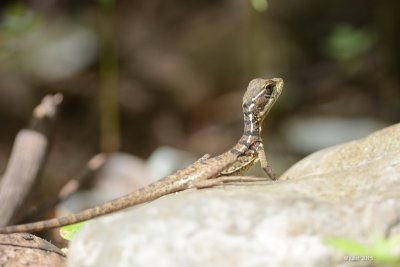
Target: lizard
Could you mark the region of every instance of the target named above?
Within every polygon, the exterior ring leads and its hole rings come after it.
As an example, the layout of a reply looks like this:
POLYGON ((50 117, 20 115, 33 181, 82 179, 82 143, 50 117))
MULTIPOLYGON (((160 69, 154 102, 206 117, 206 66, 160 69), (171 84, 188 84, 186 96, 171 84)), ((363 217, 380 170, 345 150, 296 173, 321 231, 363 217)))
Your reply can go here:
POLYGON ((67 215, 63 217, 55 218, 42 221, 5 227, 0 229, 0 233, 33 232, 64 226, 84 221, 157 199, 165 195, 188 189, 210 187, 226 183, 240 181, 255 181, 250 177, 247 178, 231 176, 242 172, 255 163, 259 161, 262 168, 272 180, 278 179, 267 161, 261 137, 261 126, 263 121, 282 92, 283 86, 283 80, 279 78, 265 79, 258 78, 251 80, 243 97, 243 101, 242 105, 244 120, 244 130, 242 135, 238 142, 229 150, 217 156, 213 157, 207 154, 202 157, 187 167, 126 195, 74 214, 67 215))

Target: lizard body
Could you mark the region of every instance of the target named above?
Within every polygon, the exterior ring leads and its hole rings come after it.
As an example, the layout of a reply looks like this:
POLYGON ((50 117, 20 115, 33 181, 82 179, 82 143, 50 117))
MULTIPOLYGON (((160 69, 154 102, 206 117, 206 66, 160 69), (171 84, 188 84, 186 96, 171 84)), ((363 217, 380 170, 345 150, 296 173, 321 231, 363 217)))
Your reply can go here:
POLYGON ((212 186, 220 183, 233 181, 233 177, 227 180, 225 176, 236 174, 245 170, 259 160, 262 167, 271 179, 276 179, 275 175, 267 162, 260 134, 262 122, 281 93, 283 85, 283 80, 278 78, 273 79, 255 79, 251 81, 243 98, 244 131, 242 136, 236 145, 226 152, 214 157, 206 155, 196 161, 187 167, 133 192, 121 197, 78 213, 48 220, 0 228, 0 233, 29 232, 33 232, 63 226, 80 222, 127 208, 139 204, 151 201, 168 194, 191 188, 199 188, 212 186))

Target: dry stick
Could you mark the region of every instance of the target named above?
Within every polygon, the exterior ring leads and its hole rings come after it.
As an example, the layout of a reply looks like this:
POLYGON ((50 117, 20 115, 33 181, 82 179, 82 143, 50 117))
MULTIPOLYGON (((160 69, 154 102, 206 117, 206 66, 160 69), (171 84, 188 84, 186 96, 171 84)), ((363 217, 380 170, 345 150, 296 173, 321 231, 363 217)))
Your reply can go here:
POLYGON ((38 179, 42 169, 46 161, 50 145, 54 122, 56 117, 58 108, 63 98, 61 94, 49 95, 44 97, 39 105, 34 109, 29 128, 20 130, 16 136, 9 161, 4 174, 0 183, 0 226, 4 226, 10 223, 21 211, 19 210, 32 191, 34 185, 38 179))
POLYGON ((84 169, 78 177, 70 180, 62 187, 59 193, 58 198, 56 204, 67 199, 77 191, 82 186, 89 183, 104 165, 108 160, 108 156, 104 153, 99 153, 92 157, 87 163, 84 169))
POLYGON ((100 170, 108 160, 109 156, 104 153, 99 153, 94 156, 89 160, 84 168, 77 177, 69 180, 64 184, 59 192, 58 197, 53 200, 38 204, 38 208, 36 209, 34 215, 33 212, 28 212, 22 217, 22 221, 33 220, 41 218, 50 210, 60 203, 66 200, 79 190, 81 188, 91 183, 100 170))

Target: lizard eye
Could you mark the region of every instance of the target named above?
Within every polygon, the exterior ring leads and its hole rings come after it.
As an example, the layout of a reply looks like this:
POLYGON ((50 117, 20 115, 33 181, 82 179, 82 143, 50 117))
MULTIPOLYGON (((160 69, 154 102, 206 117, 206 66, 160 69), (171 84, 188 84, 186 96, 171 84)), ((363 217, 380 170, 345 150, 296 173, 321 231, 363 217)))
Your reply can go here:
POLYGON ((274 85, 273 84, 269 84, 265 87, 267 96, 271 96, 274 88, 274 85))

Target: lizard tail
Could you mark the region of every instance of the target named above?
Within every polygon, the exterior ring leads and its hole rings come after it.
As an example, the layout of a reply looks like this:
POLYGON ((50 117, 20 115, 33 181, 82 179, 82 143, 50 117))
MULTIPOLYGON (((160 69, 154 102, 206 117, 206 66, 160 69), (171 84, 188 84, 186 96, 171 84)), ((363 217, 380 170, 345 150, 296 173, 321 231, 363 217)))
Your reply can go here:
MULTIPOLYGON (((27 232, 36 232, 41 231, 45 229, 49 229, 63 226, 77 223, 97 217, 103 215, 113 212, 116 208, 121 209, 131 206, 126 202, 116 202, 113 204, 117 204, 117 206, 112 204, 113 202, 109 202, 83 211, 75 214, 67 215, 62 217, 30 223, 11 226, 0 228, 0 234, 12 233, 27 232)), ((146 201, 138 201, 137 204, 141 203, 146 201)), ((132 197, 130 200, 132 201, 132 197)))
POLYGON ((157 182, 143 188, 109 202, 85 210, 75 214, 72 214, 57 218, 19 225, 7 226, 0 229, 0 234, 28 232, 36 232, 48 229, 55 228, 77 223, 127 208, 132 206, 150 201, 171 192, 152 190, 152 187, 156 187, 157 182), (144 197, 142 196, 144 191, 150 192, 144 197))

